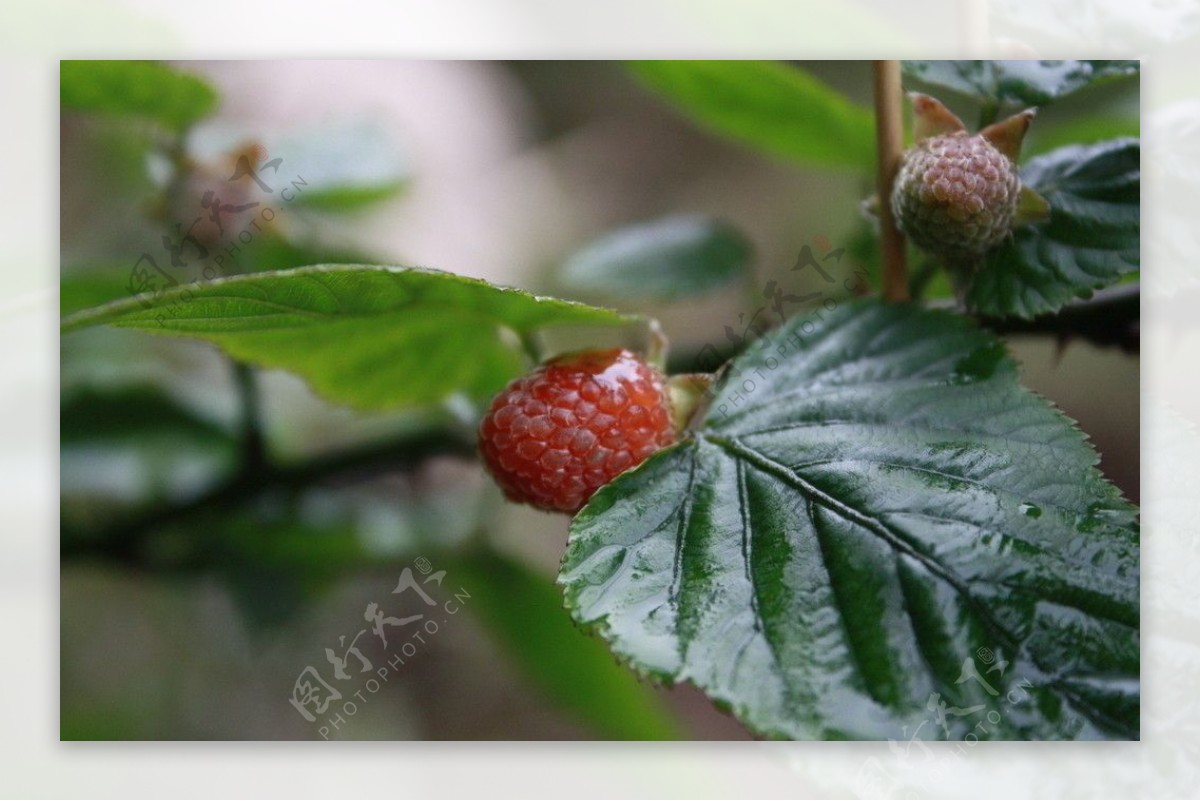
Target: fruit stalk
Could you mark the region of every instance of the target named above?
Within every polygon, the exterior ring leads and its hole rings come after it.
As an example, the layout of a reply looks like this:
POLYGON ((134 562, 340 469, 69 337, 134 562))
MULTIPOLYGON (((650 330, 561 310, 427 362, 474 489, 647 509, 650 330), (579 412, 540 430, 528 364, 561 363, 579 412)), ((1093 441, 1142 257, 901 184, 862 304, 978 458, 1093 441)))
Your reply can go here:
POLYGON ((873 63, 877 153, 877 187, 880 200, 879 209, 883 271, 883 298, 889 302, 901 302, 909 300, 906 259, 905 238, 897 227, 889 202, 895 177, 899 168, 903 150, 902 102, 900 62, 895 60, 878 60, 873 63))

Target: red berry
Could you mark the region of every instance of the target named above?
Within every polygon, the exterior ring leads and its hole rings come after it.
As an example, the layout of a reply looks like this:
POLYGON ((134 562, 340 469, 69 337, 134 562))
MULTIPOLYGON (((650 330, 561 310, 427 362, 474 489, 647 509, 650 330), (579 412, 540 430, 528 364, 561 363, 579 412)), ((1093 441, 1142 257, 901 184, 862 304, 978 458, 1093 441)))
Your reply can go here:
POLYGON ((479 428, 479 446, 485 465, 509 499, 546 510, 576 513, 595 491, 675 440, 664 376, 630 351, 614 349, 572 353, 552 359, 530 374, 511 382, 493 401, 479 428))

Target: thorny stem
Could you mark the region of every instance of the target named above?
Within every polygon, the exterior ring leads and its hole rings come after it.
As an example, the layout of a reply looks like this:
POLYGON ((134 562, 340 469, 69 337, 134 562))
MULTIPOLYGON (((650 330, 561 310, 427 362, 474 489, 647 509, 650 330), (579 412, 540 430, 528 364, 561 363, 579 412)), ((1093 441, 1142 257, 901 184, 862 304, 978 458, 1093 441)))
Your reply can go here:
POLYGON ((1140 286, 1135 284, 1117 286, 1096 292, 1090 299, 1069 304, 1061 309, 1057 314, 1040 316, 1031 320, 981 318, 981 324, 998 333, 1009 335, 1047 335, 1055 337, 1063 346, 1075 339, 1086 341, 1097 347, 1113 347, 1135 356, 1140 350, 1140 286))
POLYGON ((900 164, 903 148, 902 103, 900 71, 900 62, 895 60, 880 60, 873 62, 877 153, 877 188, 879 200, 879 216, 883 265, 883 298, 889 302, 903 302, 909 300, 905 243, 904 237, 895 224, 890 202, 893 183, 900 164))

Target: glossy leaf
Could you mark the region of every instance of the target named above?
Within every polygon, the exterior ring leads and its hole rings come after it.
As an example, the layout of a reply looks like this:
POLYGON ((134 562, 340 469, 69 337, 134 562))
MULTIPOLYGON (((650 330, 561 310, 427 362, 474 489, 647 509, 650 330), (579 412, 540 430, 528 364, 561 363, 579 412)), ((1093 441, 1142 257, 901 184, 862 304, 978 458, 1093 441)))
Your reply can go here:
POLYGON ((988 104, 1008 104, 1028 106, 1040 106, 1098 82, 1139 74, 1139 63, 1135 60, 1087 60, 1083 61, 1061 60, 1054 61, 1040 60, 948 60, 920 61, 904 61, 902 67, 906 81, 915 80, 928 86, 945 88, 988 104))
POLYGON ((78 111, 123 116, 135 116, 154 120, 171 129, 180 131, 209 115, 216 108, 218 97, 214 88, 202 78, 153 61, 62 61, 60 68, 60 97, 63 107, 78 111))
POLYGON ((985 315, 1028 318, 1055 311, 1075 298, 1091 296, 1092 291, 1117 282, 1140 266, 1140 148, 1138 139, 1120 139, 1093 145, 1064 147, 1030 161, 1021 171, 1023 182, 1038 191, 1050 204, 1051 214, 1047 221, 1017 227, 1012 238, 987 254, 985 262, 973 278, 967 296, 969 307, 985 315))
POLYGON ((554 325, 618 326, 638 321, 609 310, 547 298, 448 273, 414 268, 321 265, 282 272, 262 273, 176 287, 153 295, 126 299, 72 315, 63 321, 63 332, 104 324, 214 342, 235 359, 255 365, 289 370, 308 380, 317 392, 332 401, 367 409, 383 409, 441 401, 458 392, 476 399, 485 399, 526 368, 526 357, 519 341, 543 327, 554 325))
POLYGON ((650 687, 615 662, 603 643, 581 632, 562 608, 559 594, 550 578, 543 577, 499 554, 488 552, 453 562, 452 573, 472 595, 471 608, 518 666, 523 674, 550 700, 593 729, 601 737, 626 740, 678 739, 682 734, 650 687))
POLYGON ((1137 513, 1098 472, 1096 454, 1069 420, 1016 383, 1017 369, 998 342, 959 316, 910 306, 857 301, 816 317, 796 317, 733 364, 698 432, 602 489, 574 520, 560 578, 570 612, 640 671, 667 682, 691 681, 761 735, 790 738, 962 738, 971 732, 984 739, 1137 737, 1139 687, 1139 593, 1137 513))
POLYGON ((874 158, 874 126, 872 114, 798 67, 767 61, 642 61, 630 65, 637 77, 706 127, 767 152, 809 164, 845 166, 863 170, 870 169, 874 158))
POLYGON ((563 266, 558 279, 565 290, 587 297, 616 301, 666 302, 701 294, 745 278, 750 267, 752 248, 744 236, 727 224, 702 216, 674 216, 647 223, 624 227, 599 238, 572 256, 563 266))

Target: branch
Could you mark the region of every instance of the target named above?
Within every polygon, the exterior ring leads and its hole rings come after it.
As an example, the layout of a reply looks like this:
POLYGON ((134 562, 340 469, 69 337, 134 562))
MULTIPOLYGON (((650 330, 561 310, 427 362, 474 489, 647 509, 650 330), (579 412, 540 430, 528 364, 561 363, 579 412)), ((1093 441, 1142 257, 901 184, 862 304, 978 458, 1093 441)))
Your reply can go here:
MULTIPOLYGON (((977 318, 980 324, 998 335, 1054 336, 1064 344, 1076 339, 1101 347, 1118 347, 1125 353, 1138 354, 1140 345, 1140 287, 1136 283, 1097 291, 1091 299, 1077 301, 1067 305, 1056 314, 1025 320, 1014 318, 977 318)), ((711 372, 718 366, 714 362, 735 358, 742 350, 737 348, 716 349, 711 345, 696 349, 680 348, 672 351, 668 364, 669 374, 711 372)), ((958 309, 953 301, 928 305, 935 308, 958 309)))
POLYGON ((1140 350, 1140 285, 1130 284, 1102 290, 1094 294, 1092 298, 1068 304, 1057 313, 1028 320, 1013 318, 981 318, 980 323, 996 333, 1004 335, 1053 335, 1064 345, 1073 339, 1081 339, 1099 347, 1116 347, 1128 354, 1137 354, 1140 350))
POLYGON ((257 379, 252 367, 237 361, 232 362, 242 415, 241 447, 242 451, 242 472, 248 475, 255 474, 261 471, 267 462, 265 441, 261 425, 257 379))
POLYGON ((332 478, 351 479, 393 471, 408 471, 418 468, 428 459, 439 456, 473 457, 476 444, 458 429, 439 427, 403 435, 394 439, 320 456, 296 464, 273 466, 264 464, 257 473, 237 472, 232 478, 185 502, 147 509, 100 530, 91 532, 63 531, 60 549, 61 560, 93 556, 136 564, 143 561, 143 548, 161 528, 183 522, 213 509, 228 510, 271 491, 300 489, 332 478))
POLYGON ((889 302, 903 302, 909 300, 905 240, 895 223, 890 201, 894 180, 899 168, 903 150, 902 101, 900 63, 894 60, 873 62, 877 153, 877 185, 883 269, 883 298, 889 302))

